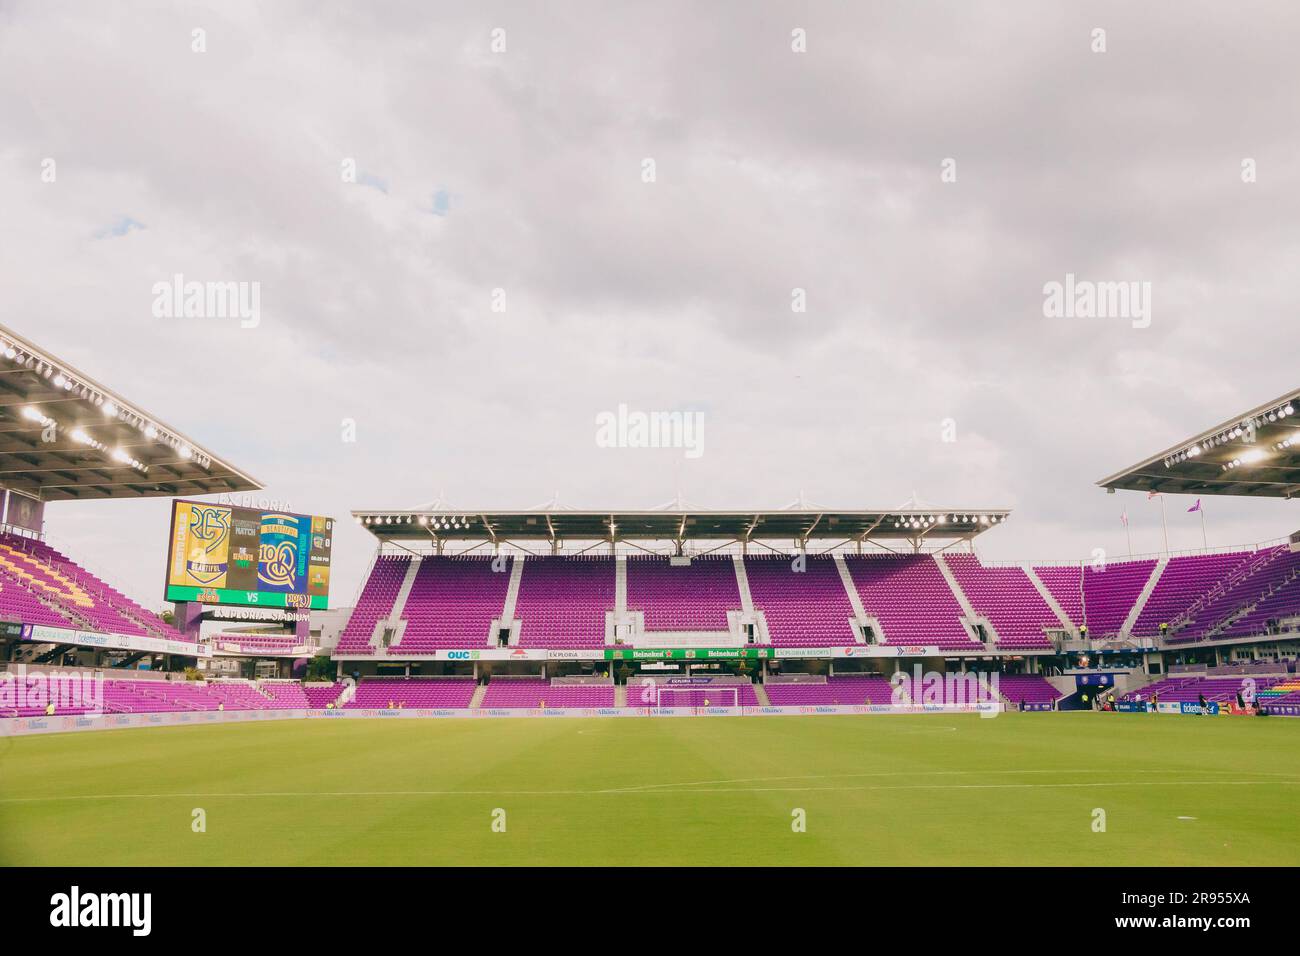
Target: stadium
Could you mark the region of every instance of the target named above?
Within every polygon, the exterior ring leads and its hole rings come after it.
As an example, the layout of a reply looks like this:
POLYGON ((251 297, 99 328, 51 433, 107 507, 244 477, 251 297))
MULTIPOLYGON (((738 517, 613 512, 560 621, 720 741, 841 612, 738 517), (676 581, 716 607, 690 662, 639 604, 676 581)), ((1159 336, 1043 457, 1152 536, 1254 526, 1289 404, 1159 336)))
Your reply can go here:
POLYGON ((1242 927, 1288 931, 1288 876, 1300 863, 1300 381, 1288 344, 1297 293, 1296 10, 1279 4, 809 3, 330 3, 53 4, 12 0, 0 12, 0 846, 7 930, 23 944, 153 937, 171 948, 204 934, 227 946, 410 945, 485 915, 487 945, 716 945, 779 925, 803 947, 822 913, 875 947, 982 948, 1175 929, 1220 946, 1242 927))
MULTIPOLYGON (((1070 865, 1091 860, 1087 819, 1100 796, 1123 836, 1104 855, 1109 865, 1300 863, 1293 808, 1300 711, 1300 534, 1248 548, 1049 565, 982 562, 971 545, 1015 518, 1003 507, 736 510, 356 509, 349 517, 373 537, 373 552, 358 596, 325 654, 311 615, 328 614, 334 519, 247 505, 261 486, 244 471, 34 343, 1 329, 6 514, 0 549, 0 735, 7 738, 0 798, 3 858, 51 864, 321 864, 332 860, 296 841, 292 817, 308 806, 316 825, 346 831, 363 818, 372 837, 349 849, 350 863, 686 865, 753 863, 1070 865), (173 497, 170 530, 157 529, 171 613, 151 611, 43 540, 44 508, 141 496, 173 497), (157 829, 138 801, 164 812, 202 801, 204 814, 236 816, 219 837, 187 844, 157 829), (831 830, 816 841, 739 839, 760 818, 794 836, 805 813, 831 830), (964 834, 944 822, 991 797, 1007 807, 964 834), (505 845, 468 821, 490 810, 528 836, 505 845), (616 815, 627 838, 594 843, 581 837, 588 820, 616 815), (897 839, 854 824, 871 813, 900 823, 897 839), (464 827, 421 828, 418 819, 433 809, 464 827), (1047 835, 1031 844, 1015 837, 1028 824, 1047 835), (229 628, 231 607, 260 623, 229 628), (1193 834, 1182 819, 1214 820, 1193 834), (661 829, 666 814, 691 825, 661 829)), ((1239 414, 1099 483, 1104 489, 1163 494, 1291 496, 1300 486, 1295 392, 1239 414)))

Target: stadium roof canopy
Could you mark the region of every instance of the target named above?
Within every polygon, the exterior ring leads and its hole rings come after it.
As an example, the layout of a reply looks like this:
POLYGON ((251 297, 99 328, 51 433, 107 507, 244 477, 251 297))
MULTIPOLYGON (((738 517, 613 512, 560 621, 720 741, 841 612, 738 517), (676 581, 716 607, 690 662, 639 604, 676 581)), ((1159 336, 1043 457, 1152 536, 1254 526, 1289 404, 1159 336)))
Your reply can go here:
POLYGON ((864 541, 873 540, 967 539, 1004 521, 1010 512, 1005 509, 924 509, 850 510, 802 508, 767 511, 635 510, 543 510, 521 511, 455 510, 355 510, 352 515, 368 530, 384 541, 472 541, 500 543, 513 540, 576 541, 615 541, 634 540, 685 541, 820 540, 864 541))
POLYGON ((1263 496, 1289 498, 1300 492, 1300 416, 1295 415, 1300 396, 1299 388, 1189 438, 1144 461, 1098 482, 1104 488, 1183 494, 1263 496))
POLYGON ((260 489, 260 483, 163 422, 71 366, 0 325, 0 485, 46 501, 212 494, 260 489))

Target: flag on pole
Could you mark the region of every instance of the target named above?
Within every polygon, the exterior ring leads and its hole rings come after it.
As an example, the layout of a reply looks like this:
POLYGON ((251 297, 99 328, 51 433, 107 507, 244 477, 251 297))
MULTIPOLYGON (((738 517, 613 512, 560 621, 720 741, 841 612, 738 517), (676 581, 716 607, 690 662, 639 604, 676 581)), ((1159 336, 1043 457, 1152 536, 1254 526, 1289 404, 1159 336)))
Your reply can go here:
POLYGON ((1160 493, 1156 491, 1149 491, 1147 496, 1148 500, 1153 498, 1160 497, 1160 493))
POLYGON ((1198 512, 1202 510, 1201 499, 1197 499, 1194 505, 1187 509, 1188 513, 1198 512))

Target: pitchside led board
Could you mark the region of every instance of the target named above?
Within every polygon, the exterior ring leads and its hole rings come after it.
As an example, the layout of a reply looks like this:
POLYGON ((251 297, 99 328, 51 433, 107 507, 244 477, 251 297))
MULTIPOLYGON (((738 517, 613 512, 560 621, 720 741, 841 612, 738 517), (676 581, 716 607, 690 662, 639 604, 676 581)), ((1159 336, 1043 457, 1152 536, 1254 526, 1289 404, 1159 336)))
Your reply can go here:
POLYGON ((327 609, 334 519, 183 500, 175 500, 173 507, 165 596, 166 601, 299 609, 327 609))

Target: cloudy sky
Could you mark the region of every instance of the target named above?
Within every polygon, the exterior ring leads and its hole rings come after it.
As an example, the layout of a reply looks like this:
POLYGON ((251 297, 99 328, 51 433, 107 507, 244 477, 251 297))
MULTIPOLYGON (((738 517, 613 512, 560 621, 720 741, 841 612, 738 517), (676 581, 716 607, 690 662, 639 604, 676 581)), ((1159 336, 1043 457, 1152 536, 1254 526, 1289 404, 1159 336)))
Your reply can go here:
MULTIPOLYGON (((1137 494, 1107 496, 1094 481, 1297 385, 1294 313, 1300 279, 1300 63, 1295 54, 1300 11, 1288 4, 1144 4, 942 3, 689 3, 0 3, 0 320, 233 461, 297 511, 345 516, 352 507, 411 507, 441 497, 462 508, 530 508, 556 495, 568 507, 650 507, 680 494, 696 508, 779 507, 798 497, 839 508, 896 506, 914 494, 935 507, 1011 506, 1013 520, 980 540, 986 558, 1068 559, 1128 549, 1119 513, 1128 508, 1135 552, 1161 548, 1159 507, 1137 494), (619 407, 704 414, 704 454, 596 446, 595 417, 619 407), (1151 283, 1149 327, 1126 318, 1046 318, 1043 286, 1071 274, 1090 281, 1151 283), (234 317, 157 318, 152 287, 179 273, 189 281, 259 282, 260 312, 255 328, 234 317)), ((161 604, 167 501, 54 504, 47 511, 50 538, 151 606, 161 604)), ((1289 502, 1214 500, 1205 509, 1211 546, 1273 539, 1300 526, 1289 502)), ((373 540, 348 522, 336 539, 335 603, 352 602, 373 540)), ((1168 502, 1171 547, 1199 546, 1200 523, 1176 497, 1168 502)))

